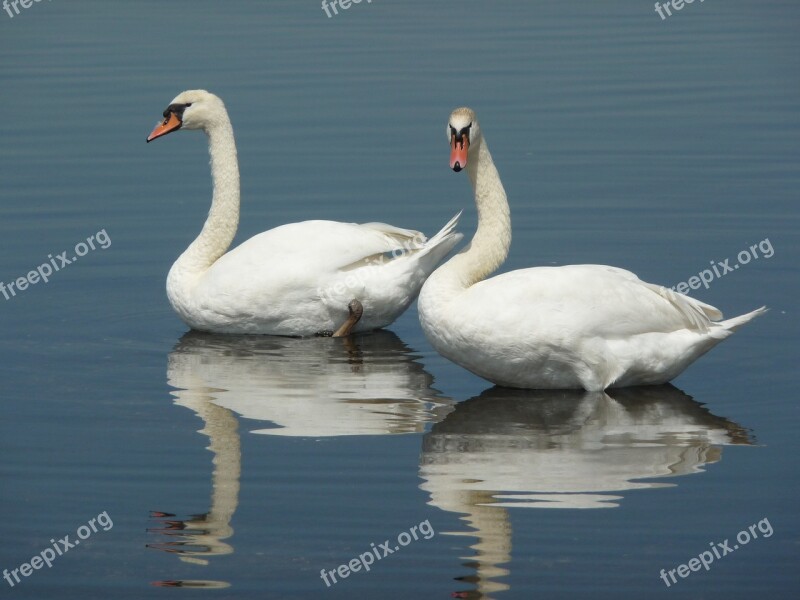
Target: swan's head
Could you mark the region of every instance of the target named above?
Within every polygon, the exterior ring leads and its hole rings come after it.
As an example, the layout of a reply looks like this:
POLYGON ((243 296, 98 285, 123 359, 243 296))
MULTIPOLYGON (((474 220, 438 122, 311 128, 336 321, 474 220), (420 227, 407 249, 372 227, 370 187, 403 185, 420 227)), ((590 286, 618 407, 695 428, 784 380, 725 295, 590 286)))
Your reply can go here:
POLYGON ((217 96, 204 90, 188 90, 175 97, 163 113, 163 118, 147 138, 147 143, 179 129, 202 129, 207 130, 213 125, 221 120, 227 119, 225 108, 221 99, 217 96))
POLYGON ((474 111, 466 106, 455 110, 451 113, 446 131, 447 137, 450 142, 451 151, 450 158, 450 167, 457 172, 462 170, 467 166, 470 144, 475 144, 479 141, 480 135, 480 129, 474 111))

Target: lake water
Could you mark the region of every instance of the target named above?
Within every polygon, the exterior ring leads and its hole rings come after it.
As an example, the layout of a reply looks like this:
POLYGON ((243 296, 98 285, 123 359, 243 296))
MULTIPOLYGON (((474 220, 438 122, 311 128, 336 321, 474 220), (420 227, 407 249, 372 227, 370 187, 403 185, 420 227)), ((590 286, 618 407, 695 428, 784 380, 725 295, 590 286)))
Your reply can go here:
POLYGON ((800 6, 791 1, 695 1, 662 20, 648 1, 556 2, 377 0, 352 5, 329 18, 317 0, 127 2, 56 0, 0 12, 0 174, 0 280, 7 284, 92 236, 110 241, 0 304, 2 385, 0 409, 0 569, 12 571, 38 555, 55 557, 13 584, 0 580, 2 598, 599 598, 794 598, 800 588, 797 405, 798 189, 800 185, 800 6), (459 209, 466 209, 460 229, 471 236, 476 220, 468 179, 447 169, 446 119, 456 105, 475 107, 509 195, 515 232, 505 269, 590 262, 626 267, 648 280, 672 286, 721 261, 743 264, 692 294, 733 316, 766 304, 772 309, 663 388, 618 391, 608 396, 496 389, 437 355, 422 336, 414 306, 387 331, 348 339, 293 340, 188 333, 167 302, 163 284, 170 265, 200 229, 211 200, 206 142, 198 133, 182 133, 146 146, 145 137, 175 94, 190 88, 207 88, 224 98, 235 127, 242 173, 243 209, 237 243, 275 225, 312 218, 389 223, 433 233, 459 209), (668 571, 715 551, 713 562, 671 582, 668 571), (346 578, 335 570, 361 555, 346 578), (759 258, 736 258, 755 244, 759 258))

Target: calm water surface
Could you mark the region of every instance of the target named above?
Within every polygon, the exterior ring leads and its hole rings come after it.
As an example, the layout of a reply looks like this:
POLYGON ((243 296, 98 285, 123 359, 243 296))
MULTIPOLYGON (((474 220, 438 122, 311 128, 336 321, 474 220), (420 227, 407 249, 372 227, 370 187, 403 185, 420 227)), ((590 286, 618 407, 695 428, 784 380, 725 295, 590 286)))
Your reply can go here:
POLYGON ((797 442, 798 189, 800 182, 800 7, 791 1, 694 2, 662 22, 648 1, 556 2, 378 0, 354 5, 329 19, 316 0, 130 2, 60 0, 33 4, 12 18, 0 10, 0 182, 0 281, 8 283, 102 231, 111 241, 0 304, 2 387, 0 410, 0 569, 12 570, 93 520, 98 531, 13 586, 0 580, 2 598, 612 598, 794 598, 800 589, 797 442), (514 240, 505 268, 590 262, 626 267, 648 280, 672 286, 767 239, 772 250, 692 293, 733 316, 766 303, 772 309, 667 386, 599 394, 499 390, 444 360, 423 339, 413 307, 390 330, 343 340, 299 340, 189 334, 165 300, 164 281, 170 264, 200 229, 211 197, 204 137, 186 132, 146 146, 143 140, 170 100, 186 88, 208 88, 224 98, 236 130, 243 184, 242 220, 237 242, 278 224, 312 218, 387 222, 432 233, 463 207, 462 231, 471 234, 476 222, 468 180, 447 170, 446 118, 455 106, 476 108, 513 206, 514 240), (659 576, 757 523, 758 537, 668 588, 659 576), (391 553, 328 586, 320 576, 388 541, 391 553))

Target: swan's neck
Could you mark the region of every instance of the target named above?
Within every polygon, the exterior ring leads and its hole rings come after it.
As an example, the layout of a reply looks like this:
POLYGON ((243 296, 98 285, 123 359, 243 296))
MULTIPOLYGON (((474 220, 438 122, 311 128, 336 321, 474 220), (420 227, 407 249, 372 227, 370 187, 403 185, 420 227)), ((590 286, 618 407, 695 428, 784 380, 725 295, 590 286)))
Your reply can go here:
POLYGON ((474 190, 478 219, 477 230, 470 243, 465 249, 437 271, 437 276, 441 270, 441 276, 450 279, 452 283, 460 287, 467 288, 487 277, 503 264, 507 256, 511 240, 510 212, 505 191, 485 141, 480 138, 471 150, 467 171, 474 190))
POLYGON ((235 236, 238 227, 240 204, 240 182, 237 155, 232 126, 227 115, 221 115, 219 119, 209 126, 207 130, 213 186, 213 198, 209 214, 201 232, 198 236, 176 262, 172 269, 184 275, 200 275, 215 263, 229 248, 235 236))

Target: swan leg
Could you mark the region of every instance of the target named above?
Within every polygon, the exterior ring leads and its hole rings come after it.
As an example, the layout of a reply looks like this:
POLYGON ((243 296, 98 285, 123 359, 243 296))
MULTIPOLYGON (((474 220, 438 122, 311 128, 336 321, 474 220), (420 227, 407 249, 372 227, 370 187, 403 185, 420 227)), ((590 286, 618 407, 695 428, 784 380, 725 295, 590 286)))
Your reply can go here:
POLYGON ((353 298, 348 305, 349 316, 342 326, 334 332, 327 330, 320 331, 315 334, 318 337, 345 337, 350 335, 352 330, 362 317, 363 313, 363 306, 359 300, 353 298))
POLYGON ((363 315, 363 307, 360 301, 354 298, 348 305, 349 317, 342 326, 333 333, 333 337, 345 337, 350 335, 353 329, 363 315))

